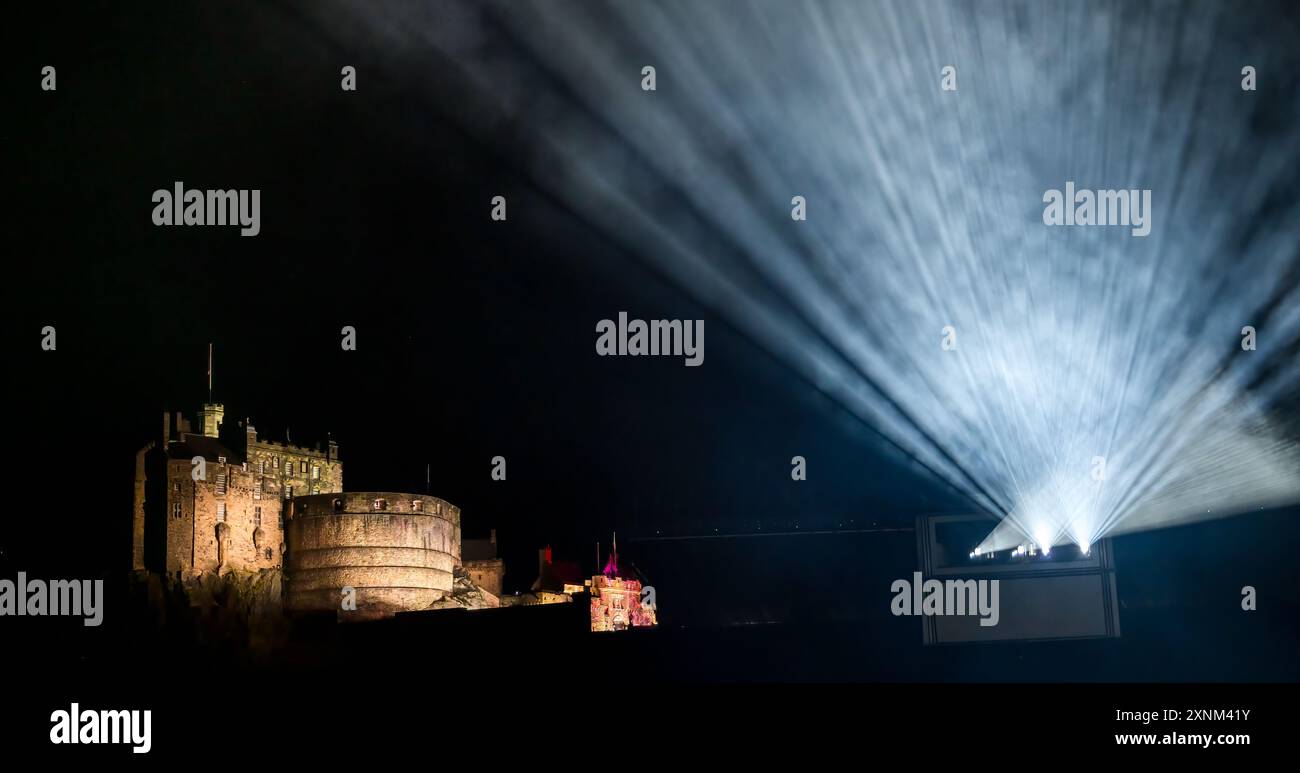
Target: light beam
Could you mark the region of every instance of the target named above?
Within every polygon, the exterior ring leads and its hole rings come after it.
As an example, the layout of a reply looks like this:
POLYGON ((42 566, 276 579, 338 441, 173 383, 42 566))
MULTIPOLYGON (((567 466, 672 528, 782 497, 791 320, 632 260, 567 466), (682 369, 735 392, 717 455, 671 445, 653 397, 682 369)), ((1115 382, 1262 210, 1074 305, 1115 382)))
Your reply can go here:
POLYGON ((427 85, 442 100, 455 93, 457 117, 478 134, 517 123, 528 128, 528 147, 504 146, 559 201, 722 315, 977 506, 1006 518, 977 548, 987 553, 1034 541, 1046 549, 1067 540, 1085 550, 1104 536, 1300 501, 1300 454, 1276 423, 1275 404, 1297 384, 1300 299, 1295 231, 1300 134, 1282 127, 1295 126, 1300 101, 1241 90, 1238 72, 1246 61, 1272 73, 1298 70, 1288 33, 1269 9, 1197 5, 992 3, 732 2, 512 2, 481 5, 334 4, 317 11, 328 24, 365 25, 387 50, 401 56, 432 56, 442 70, 427 85), (1068 183, 1081 188, 1151 190, 1150 236, 1134 236, 1129 228, 1045 226, 1043 195, 1068 183), (657 67, 657 90, 640 89, 642 66, 657 67), (791 197, 806 197, 807 221, 791 220, 791 197), (955 66, 957 91, 940 89, 940 71, 955 66), (1257 348, 1242 349, 1245 326, 1257 330, 1257 348), (1277 43, 1245 49, 1243 39, 1277 43), (950 326, 956 346, 940 346, 950 326))

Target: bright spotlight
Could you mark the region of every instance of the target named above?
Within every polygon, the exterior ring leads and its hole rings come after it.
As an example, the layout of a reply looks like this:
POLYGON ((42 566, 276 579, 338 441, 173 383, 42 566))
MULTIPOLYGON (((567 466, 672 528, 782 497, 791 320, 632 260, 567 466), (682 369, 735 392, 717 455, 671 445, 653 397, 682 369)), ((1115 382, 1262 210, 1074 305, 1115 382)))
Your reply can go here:
MULTIPOLYGON (((1005 541, 1007 547, 994 551, 989 542, 980 542, 980 557, 1015 555, 1011 560, 963 562, 950 548, 965 543, 966 535, 990 522, 985 514, 919 516, 916 521, 917 548, 922 576, 974 572, 982 579, 1003 581, 1003 591, 1014 585, 1015 591, 1001 593, 1000 621, 997 627, 980 626, 976 617, 927 618, 923 624, 923 642, 933 643, 1064 639, 1119 636, 1119 616, 1112 553, 1105 538, 1097 540, 1092 560, 1082 560, 1072 552, 1075 546, 1093 541, 1062 537, 1052 554, 1055 558, 1024 558, 1030 544, 1005 541)), ((1043 546, 1033 546, 1034 553, 1043 546)))

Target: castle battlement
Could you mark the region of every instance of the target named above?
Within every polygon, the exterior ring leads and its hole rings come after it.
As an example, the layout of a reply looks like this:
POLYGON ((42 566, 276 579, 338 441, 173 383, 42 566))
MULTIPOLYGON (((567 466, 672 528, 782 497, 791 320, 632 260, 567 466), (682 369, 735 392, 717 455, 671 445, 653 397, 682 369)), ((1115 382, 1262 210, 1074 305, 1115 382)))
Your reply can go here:
POLYGON ((249 443, 249 449, 262 449, 281 453, 307 456, 325 459, 330 458, 330 453, 318 447, 297 446, 286 442, 258 439, 249 443))
POLYGON ((388 492, 342 492, 338 493, 298 497, 291 504, 287 516, 290 520, 302 517, 323 517, 341 514, 362 514, 385 515, 410 514, 440 518, 459 528, 461 521, 460 509, 443 499, 429 495, 388 492))
POLYGON ((461 556, 460 509, 436 497, 399 492, 349 492, 302 497, 287 503, 286 537, 288 561, 287 569, 286 608, 294 612, 354 612, 344 617, 361 618, 391 615, 399 611, 427 609, 451 595, 461 556), (341 588, 351 589, 353 605, 341 604, 341 588))

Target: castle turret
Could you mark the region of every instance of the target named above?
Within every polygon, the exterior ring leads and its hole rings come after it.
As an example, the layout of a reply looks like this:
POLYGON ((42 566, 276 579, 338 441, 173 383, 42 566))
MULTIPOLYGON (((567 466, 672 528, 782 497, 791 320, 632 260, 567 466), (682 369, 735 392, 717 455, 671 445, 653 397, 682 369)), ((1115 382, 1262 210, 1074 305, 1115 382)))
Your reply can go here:
POLYGON ((209 358, 207 375, 208 381, 209 401, 204 404, 199 414, 199 421, 203 435, 207 437, 218 438, 220 427, 224 418, 224 408, 222 404, 213 402, 212 392, 213 388, 213 350, 211 342, 208 349, 209 358))
POLYGON ((224 405, 216 403, 205 403, 199 413, 199 422, 202 428, 202 434, 207 437, 219 438, 219 430, 224 418, 224 405))

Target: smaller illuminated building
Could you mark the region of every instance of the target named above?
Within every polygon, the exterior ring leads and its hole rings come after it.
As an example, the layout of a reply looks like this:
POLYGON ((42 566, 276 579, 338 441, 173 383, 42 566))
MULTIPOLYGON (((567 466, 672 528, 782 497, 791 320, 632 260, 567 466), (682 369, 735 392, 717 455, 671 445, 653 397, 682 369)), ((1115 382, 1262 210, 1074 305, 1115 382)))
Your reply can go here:
POLYGON ((590 582, 590 614, 592 631, 620 631, 635 627, 654 627, 657 623, 652 593, 647 595, 646 599, 642 598, 643 586, 640 581, 619 576, 616 537, 613 550, 602 573, 593 577, 590 582))

